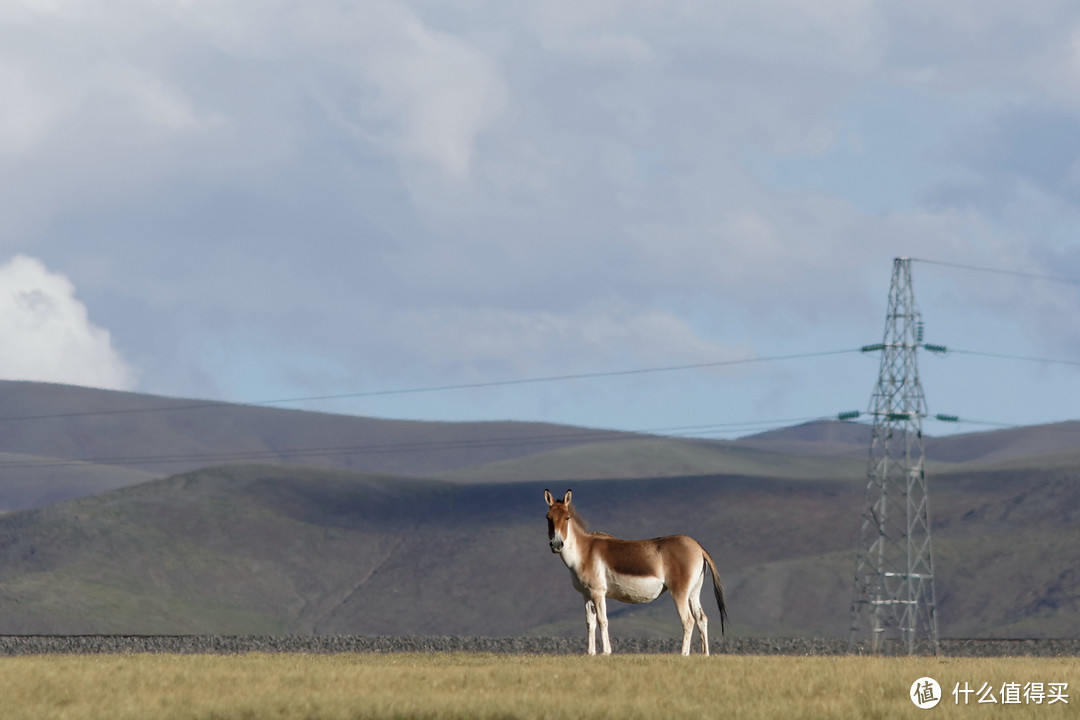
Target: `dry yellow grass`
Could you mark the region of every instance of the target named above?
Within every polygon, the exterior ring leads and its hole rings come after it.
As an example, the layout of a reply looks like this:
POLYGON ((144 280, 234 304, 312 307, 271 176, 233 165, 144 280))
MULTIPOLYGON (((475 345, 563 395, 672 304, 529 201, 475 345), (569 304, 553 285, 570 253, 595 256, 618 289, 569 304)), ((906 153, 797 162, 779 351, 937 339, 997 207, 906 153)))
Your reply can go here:
POLYGON ((453 654, 331 655, 257 654, 235 656, 140 655, 46 656, 0 659, 0 695, 4 719, 251 718, 566 718, 599 717, 636 718, 886 718, 960 716, 983 718, 1059 718, 1080 716, 1080 659, 1001 658, 995 659, 823 657, 811 658, 740 656, 689 657, 624 655, 605 658, 453 654), (1006 682, 1068 682, 1068 705, 978 705, 974 694, 968 707, 955 705, 951 692, 954 684, 967 682, 974 690, 987 682, 997 690, 1006 682), (938 680, 945 695, 937 709, 922 711, 907 698, 911 682, 925 674, 938 680))

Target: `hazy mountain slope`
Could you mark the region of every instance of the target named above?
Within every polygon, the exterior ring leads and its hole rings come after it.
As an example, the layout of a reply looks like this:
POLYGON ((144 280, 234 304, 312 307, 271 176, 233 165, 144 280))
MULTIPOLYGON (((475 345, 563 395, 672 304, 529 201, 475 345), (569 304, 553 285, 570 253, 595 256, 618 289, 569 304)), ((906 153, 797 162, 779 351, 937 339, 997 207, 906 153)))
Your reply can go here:
MULTIPOLYGON (((36 506, 196 468, 235 462, 270 462, 415 476, 440 476, 460 482, 495 482, 566 478, 654 477, 705 474, 743 474, 782 477, 854 477, 864 473, 869 427, 850 422, 815 422, 730 441, 687 441, 537 423, 501 422, 450 423, 388 420, 188 400, 50 384, 0 381, 0 511, 36 506)), ((1080 434, 1080 422, 926 439, 927 451, 936 471, 948 469, 939 462, 987 464, 1021 461, 1034 452, 1054 463, 1069 465, 1072 457, 1051 458, 1051 454, 1072 453, 1080 434)))
POLYGON ((154 479, 156 475, 131 468, 79 463, 57 463, 55 459, 9 453, 0 453, 0 513, 42 506, 70 499, 92 495, 154 479))
POLYGON ((833 421, 815 421, 746 436, 733 441, 732 444, 742 447, 795 454, 817 454, 833 456, 857 456, 865 459, 871 434, 871 427, 862 423, 833 421))
POLYGON ((737 475, 782 478, 810 478, 854 479, 865 475, 865 460, 843 457, 802 456, 731 444, 666 438, 640 438, 631 436, 614 441, 588 443, 518 458, 462 468, 437 474, 442 479, 472 482, 511 482, 551 480, 676 477, 702 475, 737 475))
MULTIPOLYGON (((976 462, 984 464, 1018 460, 1031 456, 1068 452, 1080 445, 1080 422, 1065 422, 1054 424, 955 434, 938 437, 925 436, 925 448, 928 459, 942 463, 959 463, 976 462)), ((743 437, 731 443, 736 446, 793 454, 817 454, 837 457, 854 456, 864 458, 868 455, 871 427, 866 423, 831 421, 817 421, 743 437)))
POLYGON ((507 459, 584 442, 622 436, 617 433, 539 423, 495 422, 458 423, 399 421, 177 399, 52 384, 0 381, 0 510, 77 497, 136 481, 229 462, 274 462, 420 476, 457 467, 507 459), (57 461, 86 461, 81 467, 59 467, 57 461), (36 465, 26 458, 3 458, 2 453, 40 458, 36 465))
MULTIPOLYGON (((541 483, 466 485, 286 467, 231 467, 196 472, 45 508, 0 517, 0 633, 153 633, 222 632, 505 635, 534 632, 582 633, 584 611, 562 562, 547 549, 541 483)), ((732 633, 760 635, 844 635, 849 622, 850 582, 862 495, 861 482, 711 477, 574 481, 550 488, 559 494, 572 486, 581 511, 595 528, 632 539, 681 532, 698 537, 718 561, 728 589, 732 633)), ((940 622, 944 635, 1074 635, 1080 631, 1080 484, 1076 470, 954 474, 936 481, 932 489, 940 622)), ((678 627, 669 597, 647 606, 611 605, 615 635, 672 635, 678 627)))
POLYGON ((1047 425, 1022 427, 928 439, 926 444, 928 457, 944 461, 986 464, 1007 463, 1026 464, 1028 458, 1074 452, 1080 445, 1080 422, 1067 422, 1047 425))
POLYGON ((203 632, 214 629, 240 633, 307 631, 378 564, 428 510, 425 505, 438 495, 438 487, 427 481, 383 478, 309 469, 298 475, 275 468, 243 467, 220 471, 197 472, 97 496, 0 518, 0 580, 4 609, 0 632, 96 633, 101 632, 168 633, 203 632))

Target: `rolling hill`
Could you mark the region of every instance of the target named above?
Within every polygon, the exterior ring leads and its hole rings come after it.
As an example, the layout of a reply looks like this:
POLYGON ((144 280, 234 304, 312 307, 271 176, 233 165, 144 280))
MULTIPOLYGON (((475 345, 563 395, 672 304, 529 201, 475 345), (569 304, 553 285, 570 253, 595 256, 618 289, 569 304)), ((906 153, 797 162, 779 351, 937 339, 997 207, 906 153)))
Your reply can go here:
MULTIPOLYGON (((417 477, 437 477, 458 482, 495 482, 582 478, 640 478, 716 474, 741 474, 790 478, 854 478, 862 475, 870 428, 851 422, 815 422, 728 441, 694 441, 541 423, 401 421, 172 398, 42 383, 0 381, 0 512, 32 508, 208 466, 262 462, 417 477)), ((1050 462, 1070 464, 1080 435, 1080 422, 926 439, 927 454, 939 470, 958 464, 1021 462, 1037 454, 1050 462)))
POLYGON ((793 454, 730 442, 697 441, 668 438, 629 438, 614 441, 591 442, 506 460, 459 468, 434 474, 437 478, 468 482, 520 482, 540 479, 561 480, 677 477, 705 475, 737 475, 795 479, 856 479, 865 475, 865 458, 860 457, 793 454))
MULTIPOLYGON (((939 437, 925 436, 925 448, 927 459, 941 464, 976 463, 990 464, 1015 460, 1028 464, 1033 456, 1048 456, 1075 450, 1080 443, 1080 420, 1046 425, 1017 427, 970 433, 961 433, 939 437)), ((871 427, 862 423, 831 421, 814 421, 798 425, 748 436, 734 442, 740 446, 790 454, 823 455, 831 457, 855 456, 865 460, 871 435, 871 427)))
POLYGON ((585 442, 606 441, 634 436, 624 433, 540 423, 510 422, 429 422, 390 420, 181 399, 43 383, 0 381, 0 511, 27 509, 44 503, 96 494, 100 491, 203 467, 231 463, 270 462, 419 477, 460 467, 508 459, 585 442))
MULTIPOLYGON (((235 466, 197 471, 0 518, 0 633, 204 633, 489 635, 548 634, 576 636, 582 632, 582 602, 560 561, 547 550, 541 483, 463 484, 280 466, 235 466)), ((838 636, 846 632, 861 483, 848 480, 798 480, 732 476, 574 481, 575 498, 594 528, 629 538, 684 532, 697 537, 716 556, 727 586, 732 634, 838 636)), ((957 473, 941 478, 933 490, 939 614, 943 636, 1073 636, 1080 631, 1080 486, 1075 469, 1025 472, 957 473)), ((675 636, 678 622, 669 599, 642 606, 611 605, 614 636, 675 636)))

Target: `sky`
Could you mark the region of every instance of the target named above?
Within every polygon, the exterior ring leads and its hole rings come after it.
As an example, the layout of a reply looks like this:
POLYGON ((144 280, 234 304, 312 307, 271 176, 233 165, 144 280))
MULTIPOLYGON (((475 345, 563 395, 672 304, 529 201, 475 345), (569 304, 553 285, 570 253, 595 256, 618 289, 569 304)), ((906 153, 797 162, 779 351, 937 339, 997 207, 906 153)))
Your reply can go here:
POLYGON ((847 351, 881 341, 894 257, 914 257, 912 282, 929 342, 984 355, 918 353, 928 410, 974 421, 957 426, 927 421, 928 435, 1080 418, 1080 5, 1066 1, 661 1, 331 0, 7 0, 0 10, 0 377, 379 417, 436 420, 527 420, 729 437, 866 407, 877 379, 878 355, 847 351))

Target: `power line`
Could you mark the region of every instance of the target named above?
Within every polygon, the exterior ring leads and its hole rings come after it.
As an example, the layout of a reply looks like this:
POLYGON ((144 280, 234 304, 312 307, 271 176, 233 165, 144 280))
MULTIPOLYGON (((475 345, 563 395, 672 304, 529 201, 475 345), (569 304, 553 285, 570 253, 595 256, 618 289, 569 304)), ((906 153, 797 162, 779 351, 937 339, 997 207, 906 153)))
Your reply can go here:
MULTIPOLYGON (((682 365, 599 372, 571 374, 482 382, 406 388, 243 402, 211 401, 153 407, 64 412, 0 417, 0 422, 10 422, 100 416, 143 414, 243 407, 255 407, 318 401, 365 398, 496 387, 660 373, 719 367, 862 353, 867 347, 772 356, 765 356, 682 365)), ((1003 354, 948 348, 947 353, 1056 364, 1080 365, 1080 361, 1003 354)))
MULTIPOLYGON (((797 418, 690 425, 620 431, 608 430, 469 440, 291 448, 220 453, 166 454, 160 455, 93 457, 66 459, 23 460, 0 462, 0 467, 7 469, 69 466, 89 464, 108 465, 146 465, 270 460, 335 455, 365 455, 425 451, 443 451, 552 444, 564 441, 595 442, 636 439, 652 436, 692 440, 740 430, 765 430, 820 420, 832 420, 834 416, 810 416, 797 418)), ((293 399, 293 401, 334 397, 354 397, 378 394, 396 394, 470 388, 474 387, 612 376, 814 357, 862 352, 863 348, 855 349, 742 359, 690 365, 599 373, 590 373, 485 383, 418 388, 293 399)), ((0 418, 4 421, 159 412, 234 407, 226 403, 194 403, 171 407, 137 408, 0 418)), ((985 357, 1045 363, 1080 365, 1080 361, 1074 361, 1002 354, 949 348, 947 352, 985 357)), ((1002 428, 1019 427, 1014 424, 956 418, 949 422, 1002 428)), ((285 401, 263 401, 251 405, 266 404, 285 401)))
POLYGON ((958 263, 917 258, 909 258, 912 262, 980 272, 1021 277, 1073 285, 1080 285, 1080 279, 1068 278, 1021 271, 975 266, 958 263))
MULTIPOLYGON (((1072 420, 1065 420, 1047 423, 1039 423, 1032 425, 1026 425, 994 421, 960 418, 944 420, 951 424, 962 424, 989 427, 997 429, 1016 429, 1028 427, 1038 427, 1046 431, 1080 433, 1080 421, 1072 420)), ((934 417, 928 417, 929 420, 941 419, 934 417)))
POLYGON ((768 362, 821 357, 860 352, 859 348, 825 351, 773 356, 764 356, 680 365, 622 370, 571 374, 447 385, 410 388, 274 400, 250 404, 280 404, 321 400, 335 400, 444 391, 470 389, 577 380, 673 372, 768 362))
POLYGON ((935 345, 923 345, 937 355, 958 354, 989 358, 1031 362, 1043 364, 1055 364, 1075 366, 1080 366, 1080 360, 1068 360, 1042 357, 1017 355, 960 349, 935 345))
POLYGON ((179 405, 148 408, 125 408, 105 410, 52 413, 47 414, 0 417, 0 422, 7 422, 80 417, 186 411, 244 406, 268 406, 306 402, 377 397, 546 383, 663 373, 812 358, 859 353, 860 348, 769 356, 763 356, 680 365, 622 370, 571 374, 468 383, 394 389, 234 403, 209 401, 179 405))
MULTIPOLYGON (((829 418, 833 416, 812 416, 763 421, 733 422, 620 431, 612 430, 507 438, 489 438, 476 440, 296 448, 226 453, 210 453, 56 459, 0 462, 2 468, 50 467, 86 464, 117 465, 139 465, 202 462, 222 462, 316 456, 320 455, 367 454, 534 445, 570 440, 603 441, 640 438, 649 435, 689 439, 705 437, 740 430, 764 430, 829 418)), ((255 406, 281 403, 431 392, 667 372, 859 353, 866 349, 860 348, 727 360, 704 363, 603 372, 571 374, 501 381, 422 387, 263 401, 241 404, 210 402, 149 408, 130 408, 4 417, 0 421, 16 421, 228 408, 246 405, 255 406)), ((1079 361, 943 348, 945 352, 982 357, 1079 366, 1079 361)), ((998 427, 1018 427, 1014 424, 959 419, 952 422, 998 427)))
MULTIPOLYGON (((944 261, 916 258, 909 258, 912 262, 949 267, 972 271, 1014 276, 1080 286, 1080 279, 1069 278, 1028 272, 996 268, 991 268, 944 261)), ((1046 364, 1056 364, 1080 366, 1080 361, 975 351, 947 348, 940 346, 923 345, 928 349, 939 354, 952 353, 992 358, 1036 362, 1046 364)))
POLYGON ((975 351, 949 348, 946 352, 999 359, 1035 362, 1049 364, 1056 364, 1076 366, 1080 366, 1080 361, 1016 355, 975 351))

